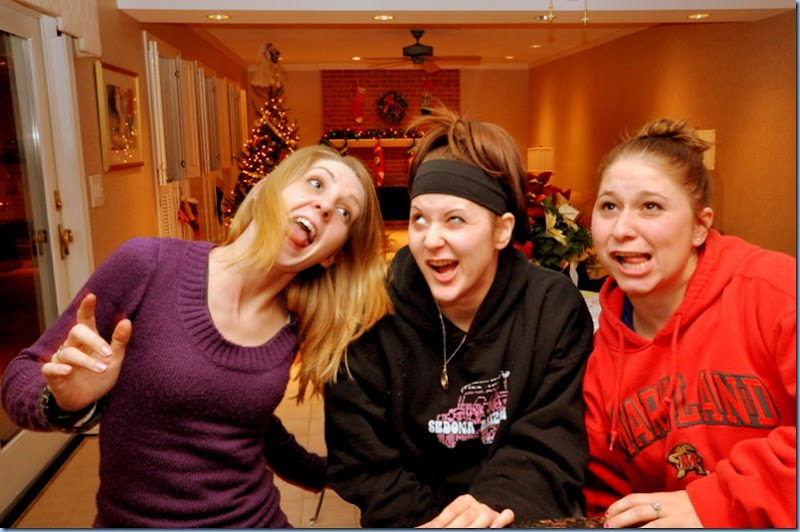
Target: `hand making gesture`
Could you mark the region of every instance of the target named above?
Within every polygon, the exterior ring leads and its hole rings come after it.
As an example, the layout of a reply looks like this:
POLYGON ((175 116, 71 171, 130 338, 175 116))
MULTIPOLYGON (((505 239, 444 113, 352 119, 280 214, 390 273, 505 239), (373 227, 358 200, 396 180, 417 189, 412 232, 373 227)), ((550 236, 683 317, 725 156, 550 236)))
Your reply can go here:
POLYGON ((132 325, 129 319, 123 319, 116 325, 109 345, 98 333, 95 318, 96 295, 89 293, 81 301, 77 314, 77 324, 72 327, 66 340, 53 355, 50 361, 42 366, 42 373, 59 406, 66 411, 77 411, 90 405, 108 393, 116 383, 124 356, 126 347, 132 333, 132 325))

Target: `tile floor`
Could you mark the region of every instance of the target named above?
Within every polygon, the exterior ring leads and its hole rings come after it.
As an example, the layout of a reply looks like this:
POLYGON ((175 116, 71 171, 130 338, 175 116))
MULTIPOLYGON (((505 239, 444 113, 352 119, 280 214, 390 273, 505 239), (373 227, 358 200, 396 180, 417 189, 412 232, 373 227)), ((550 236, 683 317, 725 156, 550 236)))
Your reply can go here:
MULTIPOLYGON (((77 448, 32 503, 14 524, 12 528, 82 528, 91 527, 95 511, 95 493, 98 484, 97 471, 99 460, 97 438, 91 435, 84 437, 77 448)), ((344 501, 330 489, 325 491, 320 513, 316 522, 311 522, 319 502, 319 494, 308 492, 277 479, 277 484, 282 496, 282 507, 292 526, 299 528, 359 528, 359 509, 344 501)), ((306 399, 300 406, 290 398, 296 394, 296 385, 291 382, 285 398, 276 412, 287 428, 308 450, 325 454, 324 431, 324 410, 321 398, 306 399)))

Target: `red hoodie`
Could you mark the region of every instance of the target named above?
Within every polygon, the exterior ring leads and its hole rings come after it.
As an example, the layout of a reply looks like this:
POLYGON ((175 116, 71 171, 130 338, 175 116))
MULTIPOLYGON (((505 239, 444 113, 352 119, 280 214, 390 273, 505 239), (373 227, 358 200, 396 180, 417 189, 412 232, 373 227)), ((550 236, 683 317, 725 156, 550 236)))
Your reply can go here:
POLYGON ((610 504, 629 493, 686 490, 701 522, 707 527, 796 527, 796 259, 711 231, 681 305, 651 341, 639 336, 621 321, 624 295, 612 278, 602 288, 600 324, 583 381, 590 455, 585 493, 588 516, 602 515, 610 504))

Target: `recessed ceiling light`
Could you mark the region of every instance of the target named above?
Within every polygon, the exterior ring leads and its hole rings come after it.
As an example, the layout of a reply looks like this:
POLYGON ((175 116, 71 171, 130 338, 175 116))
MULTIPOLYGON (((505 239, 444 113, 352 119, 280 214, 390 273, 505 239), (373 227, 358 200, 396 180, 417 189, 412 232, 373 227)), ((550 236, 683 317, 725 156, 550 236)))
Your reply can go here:
POLYGON ((706 13, 694 13, 696 14, 691 14, 687 16, 687 18, 697 20, 706 18, 710 17, 710 14, 706 13))
POLYGON ((515 59, 515 56, 511 55, 509 55, 505 56, 506 61, 507 60, 510 60, 515 59))
POLYGON ((226 20, 230 18, 230 15, 220 14, 210 14, 206 17, 215 20, 226 20))
POLYGON ((377 21, 384 21, 393 20, 395 17, 391 15, 376 15, 372 17, 372 18, 377 21))
POLYGON ((540 44, 530 44, 529 47, 537 49, 542 47, 542 45, 540 44))
POLYGON ((359 56, 353 56, 351 59, 354 61, 360 61, 363 59, 359 56))

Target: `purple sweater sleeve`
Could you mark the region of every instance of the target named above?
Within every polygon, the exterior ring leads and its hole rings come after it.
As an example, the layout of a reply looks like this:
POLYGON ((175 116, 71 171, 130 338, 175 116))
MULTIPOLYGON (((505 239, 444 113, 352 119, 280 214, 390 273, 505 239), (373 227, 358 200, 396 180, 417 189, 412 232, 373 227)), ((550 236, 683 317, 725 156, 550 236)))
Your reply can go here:
POLYGON ((76 313, 82 299, 89 293, 97 295, 96 318, 98 330, 103 338, 110 341, 111 335, 117 322, 126 317, 132 318, 137 305, 143 294, 157 257, 157 247, 152 239, 135 238, 126 242, 105 261, 98 268, 64 311, 32 346, 23 349, 19 355, 9 363, 4 373, 1 392, 2 404, 12 421, 24 429, 41 431, 50 430, 43 422, 39 409, 39 398, 45 383, 40 367, 49 360, 60 344, 65 341, 71 328, 77 322, 76 313))

